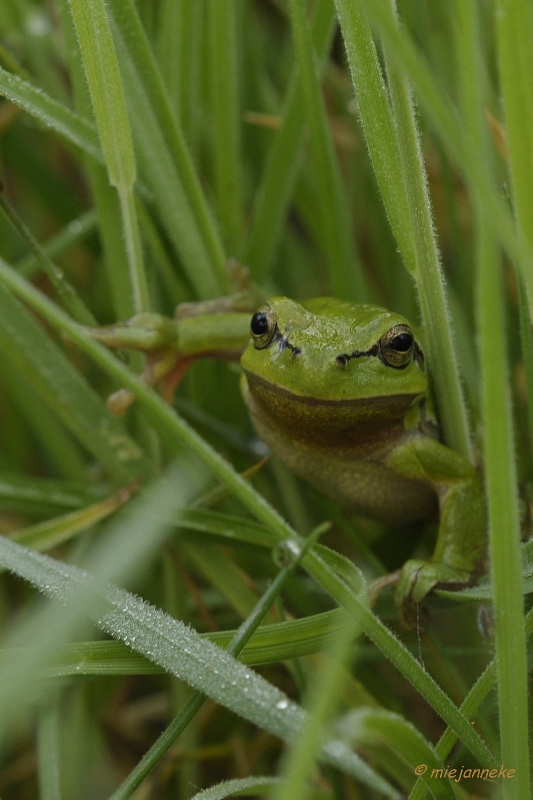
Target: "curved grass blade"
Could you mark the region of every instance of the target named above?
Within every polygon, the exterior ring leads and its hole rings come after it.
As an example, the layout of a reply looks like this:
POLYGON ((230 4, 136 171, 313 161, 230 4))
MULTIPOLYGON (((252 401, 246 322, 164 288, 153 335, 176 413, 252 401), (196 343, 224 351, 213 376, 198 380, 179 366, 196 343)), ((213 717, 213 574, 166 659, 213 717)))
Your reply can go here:
POLYGON ((12 74, 0 67, 0 94, 26 111, 46 126, 52 128, 64 138, 101 163, 104 161, 97 130, 93 125, 62 104, 50 97, 42 90, 12 74))
MULTIPOLYGON (((287 660, 322 651, 332 635, 343 630, 351 621, 341 609, 285 622, 261 625, 239 655, 239 660, 250 667, 287 660)), ((165 671, 148 659, 134 652, 121 642, 104 640, 75 643, 58 647, 51 662, 42 671, 42 678, 61 677, 77 675, 124 675, 159 674, 165 671)), ((226 650, 237 631, 231 630, 199 634, 206 639, 226 650)), ((0 654, 0 663, 10 656, 5 648, 0 654)), ((25 657, 21 648, 21 659, 25 657)))
POLYGON ((107 493, 105 487, 99 486, 92 486, 82 483, 27 476, 15 473, 0 471, 0 507, 37 515, 48 516, 65 509, 76 509, 103 499, 107 493))
POLYGON ((96 319, 83 300, 66 277, 62 269, 52 262, 50 258, 33 235, 22 219, 0 191, 0 206, 14 228, 26 242, 32 250, 42 269, 50 280, 65 309, 78 323, 91 326, 97 325, 96 319))
MULTIPOLYGON (((193 630, 134 595, 96 578, 84 570, 59 562, 0 537, 0 563, 6 568, 29 581, 47 595, 66 605, 75 602, 99 627, 157 663, 166 670, 237 714, 281 738, 290 741, 296 737, 305 719, 305 712, 282 692, 212 643, 204 640, 193 630)), ((324 744, 321 758, 356 777, 366 772, 364 763, 339 741, 324 744)), ((384 790, 388 785, 376 775, 375 780, 384 790)), ((366 767, 369 777, 375 774, 366 767)))
MULTIPOLYGON (((496 665, 494 659, 478 679, 461 705, 461 709, 467 717, 472 718, 489 693, 496 683, 496 665)), ((440 759, 444 761, 450 753, 455 745, 457 740, 455 734, 448 727, 435 747, 435 751, 440 759)), ((425 785, 419 778, 409 796, 409 800, 423 800, 425 793, 425 785)), ((526 616, 525 625, 526 635, 529 639, 533 632, 533 611, 530 610, 526 616)))
POLYGON ((275 788, 279 781, 276 777, 250 777, 225 781, 195 794, 192 800, 223 800, 228 797, 244 795, 248 796, 263 795, 275 788))
POLYGON ((40 552, 45 552, 69 540, 78 533, 103 520, 130 499, 134 486, 121 490, 114 495, 100 502, 88 507, 54 519, 13 532, 10 536, 11 540, 40 552))
POLYGON ((415 769, 420 766, 427 768, 423 779, 425 786, 437 800, 455 800, 455 795, 449 781, 443 779, 444 767, 431 746, 418 730, 400 715, 385 710, 367 709, 358 709, 347 714, 340 720, 338 728, 350 743, 369 750, 378 761, 382 761, 379 748, 384 745, 397 754, 412 768, 412 778, 416 775, 415 769))
MULTIPOLYGON (((90 209, 66 225, 66 227, 50 240, 41 244, 42 251, 52 260, 60 256, 73 245, 77 243, 96 230, 97 226, 97 216, 94 209, 90 209)), ((38 258, 32 254, 28 254, 14 264, 15 268, 25 277, 30 279, 38 273, 41 267, 38 258)))

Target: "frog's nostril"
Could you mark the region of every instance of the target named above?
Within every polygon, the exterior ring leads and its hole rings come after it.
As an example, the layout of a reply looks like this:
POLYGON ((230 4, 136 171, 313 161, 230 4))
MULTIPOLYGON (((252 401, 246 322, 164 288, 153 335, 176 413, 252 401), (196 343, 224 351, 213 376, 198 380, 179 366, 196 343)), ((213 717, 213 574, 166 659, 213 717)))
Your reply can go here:
POLYGON ((347 354, 340 354, 342 355, 338 355, 335 359, 336 364, 343 368, 345 367, 351 357, 347 354))

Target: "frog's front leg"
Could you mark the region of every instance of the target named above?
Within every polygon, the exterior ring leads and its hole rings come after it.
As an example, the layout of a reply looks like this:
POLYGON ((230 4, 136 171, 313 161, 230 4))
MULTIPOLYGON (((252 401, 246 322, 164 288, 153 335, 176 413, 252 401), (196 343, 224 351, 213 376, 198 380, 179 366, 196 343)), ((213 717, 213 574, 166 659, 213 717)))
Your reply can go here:
POLYGON ((485 569, 486 539, 486 521, 482 481, 474 467, 461 455, 429 437, 415 434, 397 447, 386 461, 387 466, 401 474, 430 484, 436 492, 439 500, 440 518, 437 542, 431 561, 409 560, 402 568, 396 592, 396 600, 400 615, 408 627, 415 627, 418 617, 416 606, 421 603, 428 593, 437 586, 457 587, 472 584, 485 569))
MULTIPOLYGON (((160 385, 163 398, 170 404, 177 386, 190 365, 200 358, 209 357, 226 360, 235 360, 239 358, 249 338, 250 316, 255 307, 245 310, 237 305, 238 310, 231 310, 230 298, 222 298, 220 306, 216 300, 209 303, 185 304, 177 309, 176 317, 172 319, 156 313, 141 313, 123 323, 97 329, 87 329, 92 337, 109 347, 139 350, 146 354, 146 365, 140 379, 148 386, 160 385)), ((108 398, 108 406, 115 415, 123 414, 135 399, 132 393, 125 389, 120 389, 108 398)))

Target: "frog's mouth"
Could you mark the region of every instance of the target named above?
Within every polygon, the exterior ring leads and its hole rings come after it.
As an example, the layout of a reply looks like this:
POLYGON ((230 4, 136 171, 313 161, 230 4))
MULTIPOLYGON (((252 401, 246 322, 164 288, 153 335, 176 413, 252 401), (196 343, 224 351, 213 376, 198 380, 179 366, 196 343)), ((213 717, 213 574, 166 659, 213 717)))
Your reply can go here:
POLYGON ((333 434, 348 430, 376 428, 381 428, 401 422, 410 409, 422 401, 425 393, 401 393, 385 396, 330 399, 297 394, 245 369, 243 379, 243 392, 246 403, 250 407, 252 401, 257 404, 270 416, 275 418, 279 424, 289 428, 305 426, 311 430, 319 429, 333 434))

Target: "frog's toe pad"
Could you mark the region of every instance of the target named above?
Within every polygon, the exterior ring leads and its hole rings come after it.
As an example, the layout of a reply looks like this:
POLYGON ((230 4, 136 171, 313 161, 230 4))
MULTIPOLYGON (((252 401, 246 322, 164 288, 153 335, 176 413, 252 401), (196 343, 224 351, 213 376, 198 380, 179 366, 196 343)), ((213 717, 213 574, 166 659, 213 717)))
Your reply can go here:
POLYGON ((430 562, 418 560, 409 560, 402 568, 396 592, 396 602, 402 622, 409 628, 417 627, 420 622, 420 609, 416 609, 432 589, 438 586, 454 587, 463 586, 471 582, 471 574, 467 571, 457 569, 438 562, 430 562))

